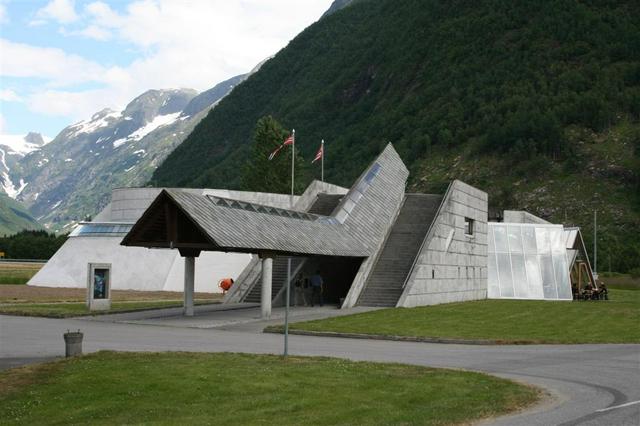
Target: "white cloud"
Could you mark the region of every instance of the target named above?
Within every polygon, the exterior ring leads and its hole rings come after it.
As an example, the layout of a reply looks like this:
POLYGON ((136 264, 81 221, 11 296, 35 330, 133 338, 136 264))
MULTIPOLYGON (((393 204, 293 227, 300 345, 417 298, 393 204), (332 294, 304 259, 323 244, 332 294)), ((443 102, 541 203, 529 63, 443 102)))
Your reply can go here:
POLYGON ((68 36, 81 36, 92 39, 100 41, 107 41, 113 37, 110 31, 102 27, 95 25, 89 25, 82 29, 78 30, 69 31, 63 28, 61 29, 61 33, 68 36))
POLYGON ((61 86, 93 81, 101 81, 106 69, 100 65, 76 55, 66 53, 63 49, 38 47, 30 45, 12 42, 4 39, 0 39, 0 50, 3 54, 0 70, 0 75, 4 77, 20 77, 27 78, 32 77, 46 80, 48 85, 61 86))
POLYGON ((114 10, 106 3, 99 1, 87 4, 76 14, 73 2, 53 0, 45 8, 48 12, 36 13, 39 19, 55 19, 61 23, 68 22, 60 32, 67 37, 80 37, 101 41, 99 49, 122 49, 123 45, 139 54, 137 59, 118 68, 100 63, 100 56, 92 60, 55 48, 37 47, 0 39, 0 49, 3 53, 0 63, 0 76, 34 78, 44 82, 24 97, 29 109, 39 114, 66 116, 73 120, 86 118, 105 107, 120 109, 136 96, 149 89, 189 87, 198 90, 206 90, 222 80, 250 70, 259 62, 275 53, 306 26, 317 20, 333 0, 271 0, 267 2, 260 0, 137 0, 129 2, 123 9, 114 10), (77 85, 94 82, 99 87, 88 90, 77 85))
POLYGON ((88 4, 84 9, 93 27, 110 31, 120 40, 137 47, 142 53, 141 58, 133 62, 128 69, 134 81, 144 80, 152 87, 192 87, 199 90, 206 89, 225 78, 248 71, 261 60, 275 53, 306 26, 315 21, 330 4, 332 0, 318 0, 302 2, 298 0, 272 0, 266 4, 261 0, 243 0, 231 2, 227 0, 194 0, 189 2, 177 0, 140 0, 129 3, 124 13, 117 13, 108 4, 99 1, 88 4))
POLYGON ((0 116, 0 134, 3 134, 6 128, 5 120, 3 115, 1 113, 0 116))
POLYGON ((37 11, 36 16, 39 20, 32 21, 34 24, 38 24, 40 20, 53 20, 63 24, 68 24, 74 22, 79 18, 75 10, 75 0, 52 0, 44 7, 37 11))
POLYGON ((10 102, 18 102, 22 101, 22 98, 14 91, 10 89, 0 89, 0 99, 1 101, 10 102))
POLYGON ((106 89, 97 89, 93 90, 75 92, 60 90, 47 90, 30 95, 27 100, 30 110, 38 113, 55 116, 63 116, 68 117, 74 121, 84 119, 90 116, 94 113, 110 105, 119 105, 127 100, 118 97, 118 92, 106 89))

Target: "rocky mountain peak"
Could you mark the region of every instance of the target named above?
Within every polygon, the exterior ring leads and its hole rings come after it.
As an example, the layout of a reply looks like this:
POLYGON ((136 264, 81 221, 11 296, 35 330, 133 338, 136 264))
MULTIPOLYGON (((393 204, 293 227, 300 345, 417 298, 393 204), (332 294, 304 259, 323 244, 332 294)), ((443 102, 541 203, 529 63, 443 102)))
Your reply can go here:
POLYGON ((34 145, 41 146, 45 144, 45 141, 41 134, 36 132, 29 132, 24 138, 25 141, 30 144, 34 145))
POLYGON ((182 111, 186 106, 199 92, 191 89, 177 89, 159 90, 153 89, 145 92, 136 98, 128 104, 123 112, 124 117, 131 117, 132 119, 147 122, 157 115, 166 115, 182 111))
POLYGON ((108 116, 112 115, 117 112, 109 108, 105 108, 91 116, 91 121, 94 121, 102 119, 108 116))

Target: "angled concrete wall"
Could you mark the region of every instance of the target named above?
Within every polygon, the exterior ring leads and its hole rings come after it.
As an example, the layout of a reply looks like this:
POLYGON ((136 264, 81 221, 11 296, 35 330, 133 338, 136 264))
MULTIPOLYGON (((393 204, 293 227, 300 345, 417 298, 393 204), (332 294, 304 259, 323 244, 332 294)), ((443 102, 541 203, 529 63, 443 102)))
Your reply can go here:
POLYGON ((316 201, 318 194, 322 193, 329 194, 343 195, 347 193, 348 189, 325 182, 314 180, 306 189, 303 194, 299 197, 292 210, 303 212, 307 212, 316 201))
POLYGON ((410 307, 482 299, 487 298, 487 248, 488 194, 460 181, 452 182, 426 238, 397 306, 402 307, 410 307), (467 235, 465 231, 465 217, 473 220, 473 235, 467 235))
POLYGON ((372 255, 364 259, 343 303, 342 308, 349 308, 355 306, 368 278, 383 247, 385 239, 394 223, 404 199, 404 194, 409 171, 393 148, 390 143, 378 158, 375 163, 365 170, 336 209, 336 217, 340 220, 341 216, 345 217, 344 222, 345 227, 351 227, 356 238, 369 243, 372 255), (379 172, 363 196, 359 198, 358 193, 360 185, 367 180, 366 176, 379 165, 379 172))
MULTIPOLYGON (((120 246, 121 237, 70 237, 65 243, 35 276, 29 281, 28 285, 50 287, 85 288, 87 281, 87 263, 112 263, 112 289, 119 290, 162 291, 182 291, 184 282, 184 258, 180 257, 177 250, 158 250, 120 246)), ((204 252, 196 259, 195 292, 221 292, 217 286, 218 279, 229 277, 236 278, 252 257, 247 254, 210 252, 204 252)))

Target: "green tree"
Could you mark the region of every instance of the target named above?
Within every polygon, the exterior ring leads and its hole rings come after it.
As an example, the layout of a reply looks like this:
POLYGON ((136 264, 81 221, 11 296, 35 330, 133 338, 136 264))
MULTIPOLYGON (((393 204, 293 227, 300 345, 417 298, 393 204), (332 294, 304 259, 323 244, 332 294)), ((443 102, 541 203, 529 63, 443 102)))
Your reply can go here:
MULTIPOLYGON (((284 146, 273 159, 269 161, 269 155, 278 148, 289 135, 289 131, 285 130, 280 123, 270 116, 265 116, 258 120, 256 125, 250 157, 243 167, 242 176, 242 189, 248 191, 279 193, 288 194, 291 190, 291 146, 284 146)), ((308 168, 299 150, 296 147, 295 158, 295 193, 299 194, 303 192, 307 183, 307 172, 308 168)))
POLYGON ((54 233, 50 234, 45 231, 40 231, 24 230, 16 234, 0 238, 0 251, 4 251, 7 258, 12 259, 49 259, 63 245, 67 238, 67 235, 56 236, 54 233))

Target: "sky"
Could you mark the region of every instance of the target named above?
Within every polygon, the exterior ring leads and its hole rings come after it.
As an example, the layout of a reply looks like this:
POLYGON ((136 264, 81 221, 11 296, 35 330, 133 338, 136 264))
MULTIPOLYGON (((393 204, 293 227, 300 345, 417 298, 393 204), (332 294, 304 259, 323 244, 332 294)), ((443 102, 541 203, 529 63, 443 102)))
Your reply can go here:
POLYGON ((203 91, 228 78, 247 72, 264 59, 276 53, 305 28, 317 20, 334 0, 116 0, 112 1, 78 0, 0 0, 0 135, 20 135, 33 130, 51 138, 68 125, 90 117, 94 113, 108 107, 118 111, 134 98, 148 89, 189 88, 203 91))

